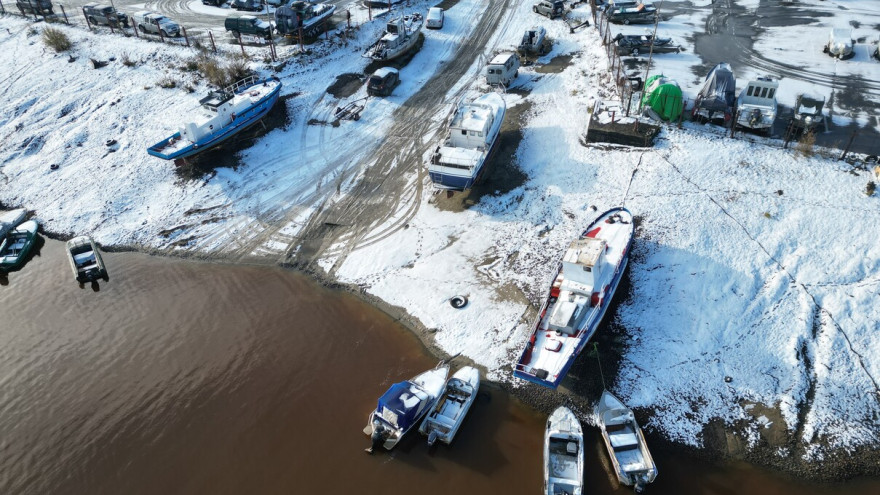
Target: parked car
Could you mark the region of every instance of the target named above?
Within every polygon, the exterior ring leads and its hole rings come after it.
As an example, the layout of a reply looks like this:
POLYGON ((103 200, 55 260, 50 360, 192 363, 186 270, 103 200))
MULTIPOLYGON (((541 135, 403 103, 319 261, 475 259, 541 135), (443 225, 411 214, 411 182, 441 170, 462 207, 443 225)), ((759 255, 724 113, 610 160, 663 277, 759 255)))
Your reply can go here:
POLYGON ((367 94, 373 96, 387 96, 391 94, 394 88, 400 83, 399 72, 396 68, 384 67, 375 71, 369 79, 367 85, 367 94))
POLYGON ((606 16, 610 22, 621 23, 627 25, 633 23, 653 23, 658 10, 651 4, 637 3, 639 4, 625 4, 619 3, 614 5, 608 5, 605 10, 606 16))
POLYGON ((261 11, 263 8, 262 0, 233 0, 231 5, 233 9, 241 11, 261 11))
POLYGON ((268 22, 251 15, 244 15, 242 16, 233 16, 227 17, 224 24, 226 31, 231 33, 234 37, 238 38, 242 34, 257 36, 267 39, 272 37, 273 26, 268 22))
POLYGON ((491 85, 496 84, 501 84, 508 87, 517 76, 520 65, 520 58, 515 52, 502 52, 494 57, 487 66, 486 71, 486 75, 487 83, 491 85))
POLYGON ((848 59, 855 55, 853 48, 852 30, 848 29, 833 28, 830 33, 828 42, 824 46, 823 51, 829 55, 841 59, 848 59))
POLYGON ((53 15, 53 6, 50 0, 17 0, 16 3, 17 7, 23 16, 29 14, 46 16, 53 15))
POLYGON ((809 132, 813 131, 820 126, 825 126, 827 131, 827 124, 824 116, 822 113, 825 102, 825 97, 814 96, 807 94, 799 94, 796 100, 791 125, 795 132, 809 132))
POLYGON ((617 44, 617 50, 620 55, 630 54, 637 57, 640 53, 649 53, 653 47, 653 53, 660 53, 679 52, 682 47, 672 44, 671 38, 656 38, 652 35, 625 35, 618 33, 614 39, 617 44))
POLYGON ((126 28, 129 27, 128 17, 111 6, 92 3, 83 5, 83 13, 91 25, 103 25, 115 27, 121 26, 126 28))
POLYGON ((210 5, 219 7, 226 3, 226 0, 201 0, 203 5, 210 5))
POLYGON ((533 6, 533 12, 546 16, 551 19, 562 16, 564 15, 565 9, 563 0, 542 0, 533 6))
POLYGON ((160 14, 147 11, 141 11, 136 13, 132 16, 136 27, 142 32, 147 33, 160 34, 166 37, 175 37, 180 36, 180 29, 179 25, 164 16, 160 14))
POLYGON ((428 10, 426 18, 426 27, 433 29, 442 29, 444 22, 444 9, 437 7, 433 7, 428 10))

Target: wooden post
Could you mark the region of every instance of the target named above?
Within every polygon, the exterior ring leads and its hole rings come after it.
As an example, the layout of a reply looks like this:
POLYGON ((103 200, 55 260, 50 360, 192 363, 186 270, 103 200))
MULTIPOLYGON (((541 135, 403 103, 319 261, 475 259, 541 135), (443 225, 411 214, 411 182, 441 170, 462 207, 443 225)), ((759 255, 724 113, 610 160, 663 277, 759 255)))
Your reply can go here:
POLYGON ((347 22, 347 28, 350 29, 351 29, 351 17, 350 10, 346 10, 347 22))
MULTIPOLYGON (((158 30, 158 34, 162 42, 165 42, 164 35, 162 34, 162 30, 160 27, 158 30)), ((157 23, 157 27, 159 27, 158 25, 157 23)))
POLYGON ((247 56, 243 45, 242 38, 241 34, 239 33, 238 39, 240 46, 242 54, 245 58, 247 56))
POLYGON ((183 33, 187 47, 190 47, 190 43, 188 37, 187 32, 184 26, 181 26, 181 29, 183 33))
POLYGON ((5 14, 6 14, 6 11, 4 6, 2 2, 2 0, 0 0, 0 13, 5 14))
POLYGON ((367 4, 368 8, 368 17, 369 21, 372 21, 371 8, 371 1, 368 0, 367 4))
POLYGON ((277 61, 276 60, 276 55, 274 41, 274 37, 270 31, 269 43, 270 53, 273 62, 277 61))
MULTIPOLYGON (((63 5, 59 5, 60 9, 61 8, 65 21, 66 24, 69 25, 69 20, 63 5)), ((2 7, 2 3, 0 3, 0 10, 3 10, 5 14, 5 11, 2 7)))
POLYGON ((686 106, 685 103, 685 99, 680 102, 682 103, 682 107, 678 121, 678 128, 681 129, 683 124, 683 120, 684 112, 686 106))
POLYGON ((842 153, 838 159, 838 161, 844 160, 855 138, 858 133, 858 129, 854 129, 848 142, 845 148, 842 153))
POLYGON ((734 116, 731 122, 731 129, 730 136, 732 139, 735 135, 735 130, 739 115, 739 110, 737 107, 734 112, 734 116))
POLYGON ((299 34, 299 36, 300 52, 304 52, 304 48, 303 33, 302 26, 300 26, 298 30, 299 34))
POLYGON ((212 31, 209 30, 208 32, 210 41, 211 43, 213 53, 217 54, 217 51, 215 43, 213 36, 212 31))
POLYGON ((82 7, 81 10, 85 18, 87 23, 87 27, 90 31, 92 30, 92 26, 90 21, 88 17, 85 12, 84 7, 82 7))

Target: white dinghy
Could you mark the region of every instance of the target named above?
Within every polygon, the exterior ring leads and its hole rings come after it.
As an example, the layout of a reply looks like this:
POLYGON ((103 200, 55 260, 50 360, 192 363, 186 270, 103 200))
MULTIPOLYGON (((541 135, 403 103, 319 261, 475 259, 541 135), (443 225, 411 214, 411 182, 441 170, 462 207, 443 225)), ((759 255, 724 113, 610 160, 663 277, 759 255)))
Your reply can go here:
POLYGON ((435 369, 424 372, 409 380, 393 384, 379 399, 377 409, 370 414, 367 425, 363 431, 371 437, 371 447, 365 450, 371 454, 376 447, 381 446, 388 450, 393 449, 406 433, 421 420, 434 404, 442 392, 449 372, 449 364, 443 360, 435 369))
POLYGON ((657 474, 657 470, 642 433, 634 417, 633 412, 607 390, 602 395, 596 410, 598 415, 603 437, 617 476, 622 484, 634 487, 637 493, 641 493, 645 486, 655 480, 657 474))
POLYGON ((476 397, 479 388, 480 378, 479 370, 467 365, 455 373, 451 379, 447 382, 443 393, 438 401, 425 418, 419 430, 422 434, 428 436, 428 445, 432 446, 438 439, 447 445, 451 443, 476 397))
POLYGON ((25 208, 19 208, 17 209, 1 213, 0 214, 0 241, 11 231, 25 220, 26 212, 25 208))
POLYGON ((582 495, 583 491, 584 457, 584 444, 582 428, 580 423, 571 410, 565 407, 559 407, 552 413, 548 419, 544 443, 544 492, 548 495, 582 495))

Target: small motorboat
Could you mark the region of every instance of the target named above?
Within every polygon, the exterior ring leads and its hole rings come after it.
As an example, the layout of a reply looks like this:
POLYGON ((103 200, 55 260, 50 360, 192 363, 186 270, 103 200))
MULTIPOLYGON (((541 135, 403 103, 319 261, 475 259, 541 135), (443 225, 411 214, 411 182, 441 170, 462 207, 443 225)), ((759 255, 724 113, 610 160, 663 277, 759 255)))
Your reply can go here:
POLYGON ((0 243, 0 270, 7 271, 13 270, 20 267, 33 245, 37 237, 38 225, 37 221, 33 220, 29 220, 14 228, 0 243))
POLYGON ((278 99, 282 83, 276 77, 259 80, 252 76, 233 84, 222 91, 215 91, 200 100, 201 107, 191 121, 184 124, 179 131, 148 148, 148 154, 167 160, 181 160, 216 146, 259 121, 268 113, 278 99))
POLYGON ((11 231, 25 220, 26 211, 23 207, 18 209, 12 210, 0 214, 0 240, 5 237, 7 233, 11 231))
POLYGON ((306 37, 313 37, 320 34, 323 28, 323 23, 331 17, 337 7, 329 3, 315 3, 304 1, 297 1, 279 6, 274 12, 276 30, 279 34, 284 35, 298 36, 300 32, 306 37))
POLYGON ((698 93, 692 112, 692 116, 696 120, 710 121, 714 119, 723 119, 725 123, 733 117, 733 111, 736 101, 735 87, 736 81, 732 67, 727 63, 723 62, 716 65, 707 75, 703 86, 698 93))
POLYGON ((423 421, 419 431, 424 435, 428 436, 428 445, 432 446, 438 439, 447 445, 451 443, 476 397, 479 388, 480 378, 479 370, 467 365, 455 373, 447 382, 444 390, 436 404, 430 411, 423 421))
POLYGON ((424 372, 409 380, 393 384, 379 399, 377 408, 370 414, 367 425, 363 431, 371 437, 371 447, 364 450, 371 454, 379 445, 388 450, 393 449, 408 431, 419 422, 434 405, 444 388, 449 370, 449 364, 443 361, 434 369, 424 372))
POLYGON ((76 281, 81 283, 98 281, 96 280, 100 279, 108 280, 108 274, 101 256, 94 241, 88 236, 80 236, 69 240, 66 244, 69 258, 73 272, 76 281))
POLYGON ((415 45, 420 35, 424 22, 420 13, 391 18, 387 23, 385 32, 381 38, 373 44, 363 56, 378 61, 388 61, 399 57, 410 51, 415 45))
POLYGON ((519 51, 524 54, 534 54, 543 55, 545 50, 544 43, 546 35, 546 31, 544 27, 539 26, 535 26, 527 30, 526 30, 518 47, 519 51))
POLYGON ((582 495, 583 491, 584 459, 584 442, 581 424, 572 411, 565 407, 559 407, 548 418, 544 442, 544 493, 548 495, 582 495))
POLYGON ((569 245, 558 268, 533 330, 514 369, 514 376, 546 387, 557 388, 576 358, 596 331, 616 291, 628 262, 628 256, 634 233, 632 213, 619 206, 604 213, 587 227, 580 236, 569 245))
POLYGON ((633 486, 636 492, 640 493, 646 485, 654 481, 657 474, 657 468, 648 449, 642 432, 635 420, 633 412, 611 393, 604 390, 596 410, 603 437, 616 474, 621 483, 628 486, 633 486))

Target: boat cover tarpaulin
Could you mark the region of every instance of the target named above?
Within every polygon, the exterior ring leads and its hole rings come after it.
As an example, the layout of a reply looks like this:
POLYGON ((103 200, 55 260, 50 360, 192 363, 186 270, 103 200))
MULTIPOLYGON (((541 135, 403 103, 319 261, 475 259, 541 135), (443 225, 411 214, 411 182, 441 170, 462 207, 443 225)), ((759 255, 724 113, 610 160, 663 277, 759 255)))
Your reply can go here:
POLYGON ((735 90, 736 80, 730 65, 726 63, 719 63, 710 72, 707 76, 704 84, 698 95, 700 102, 700 107, 711 111, 724 112, 733 106, 736 98, 735 90))
POLYGON ((392 385, 384 395, 379 398, 377 409, 384 418, 388 419, 387 415, 383 413, 385 409, 392 411, 397 417, 395 426, 401 429, 407 429, 416 421, 420 403, 427 399, 427 394, 417 388, 410 382, 406 381, 392 385))
POLYGON ((647 81, 645 93, 642 98, 642 105, 648 105, 665 120, 670 121, 678 119, 682 112, 683 106, 682 91, 676 82, 661 75, 651 76, 647 81))

